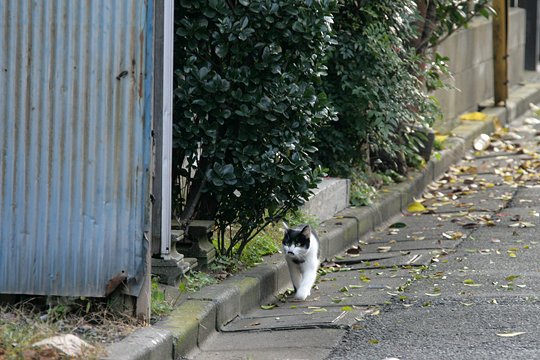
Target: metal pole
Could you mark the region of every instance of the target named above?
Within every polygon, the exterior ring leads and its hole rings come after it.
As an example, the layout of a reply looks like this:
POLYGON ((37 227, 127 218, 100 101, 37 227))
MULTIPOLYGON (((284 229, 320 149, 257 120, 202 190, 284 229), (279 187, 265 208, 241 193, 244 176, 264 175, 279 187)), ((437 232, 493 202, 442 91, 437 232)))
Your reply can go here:
POLYGON ((508 97, 508 22, 508 0, 493 0, 493 7, 497 14, 493 20, 493 42, 494 64, 494 91, 495 107, 502 103, 505 104, 508 97))
POLYGON ((165 0, 164 13, 164 34, 163 57, 163 111, 162 115, 163 119, 162 156, 162 175, 161 179, 162 195, 161 234, 161 254, 168 254, 171 250, 171 214, 172 186, 171 182, 172 176, 172 145, 173 121, 172 117, 173 99, 173 78, 174 74, 173 59, 174 27, 174 4, 173 0, 165 0))
POLYGON ((152 254, 157 256, 170 254, 171 248, 171 183, 172 149, 172 122, 173 68, 173 53, 174 19, 173 0, 156 0, 155 8, 154 67, 154 106, 153 113, 154 117, 153 132, 155 149, 154 158, 153 180, 152 237, 152 254))

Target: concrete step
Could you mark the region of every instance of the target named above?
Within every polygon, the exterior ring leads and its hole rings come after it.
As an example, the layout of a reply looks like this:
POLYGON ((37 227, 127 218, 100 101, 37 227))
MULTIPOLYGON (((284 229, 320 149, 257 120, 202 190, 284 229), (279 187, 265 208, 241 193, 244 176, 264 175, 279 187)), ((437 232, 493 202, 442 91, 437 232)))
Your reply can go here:
POLYGON ((319 184, 317 188, 313 190, 313 194, 307 202, 302 206, 301 210, 316 218, 321 222, 331 218, 338 212, 349 206, 349 191, 350 185, 348 179, 332 178, 324 178, 319 184))

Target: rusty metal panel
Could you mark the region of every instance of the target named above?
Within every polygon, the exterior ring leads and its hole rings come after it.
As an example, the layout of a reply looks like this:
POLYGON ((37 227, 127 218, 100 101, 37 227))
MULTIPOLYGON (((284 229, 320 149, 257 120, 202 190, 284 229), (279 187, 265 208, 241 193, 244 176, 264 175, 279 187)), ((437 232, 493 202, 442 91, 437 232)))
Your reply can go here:
POLYGON ((151 144, 152 34, 152 0, 94 0, 90 1, 56 0, 1 0, 0 5, 0 293, 75 296, 106 296, 120 281, 125 277, 126 293, 138 295, 146 268, 147 234, 149 223, 149 204, 151 144))

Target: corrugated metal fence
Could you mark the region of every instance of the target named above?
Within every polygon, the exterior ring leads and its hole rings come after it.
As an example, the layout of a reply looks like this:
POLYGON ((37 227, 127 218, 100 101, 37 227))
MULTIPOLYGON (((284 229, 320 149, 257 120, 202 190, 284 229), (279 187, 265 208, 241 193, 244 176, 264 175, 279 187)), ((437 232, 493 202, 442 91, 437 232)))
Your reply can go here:
POLYGON ((149 165, 151 157, 151 65, 152 0, 94 0, 90 1, 56 0, 1 0, 0 5, 0 293, 93 296, 104 296, 116 285, 115 281, 127 276, 128 294, 137 295, 141 286, 147 248, 145 233, 149 225, 149 165))

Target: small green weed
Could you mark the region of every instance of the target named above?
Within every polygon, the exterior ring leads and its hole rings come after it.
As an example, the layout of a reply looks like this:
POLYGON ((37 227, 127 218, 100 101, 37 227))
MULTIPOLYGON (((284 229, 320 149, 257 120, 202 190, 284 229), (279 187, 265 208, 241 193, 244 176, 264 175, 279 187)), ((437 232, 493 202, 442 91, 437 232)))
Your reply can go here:
POLYGON ((280 241, 279 236, 283 236, 281 230, 276 231, 277 226, 272 226, 272 228, 268 228, 263 232, 262 232, 248 244, 242 253, 240 259, 243 265, 247 267, 251 267, 263 262, 263 256, 271 255, 278 252, 280 250, 279 241, 280 241))
POLYGON ((200 271, 192 271, 186 275, 182 281, 179 286, 179 290, 182 292, 194 292, 198 291, 204 287, 210 285, 215 284, 219 281, 210 274, 200 271))
POLYGON ((376 188, 364 182, 360 181, 351 182, 351 196, 350 201, 352 205, 357 206, 365 206, 371 204, 372 200, 376 193, 376 188))
MULTIPOLYGON (((298 210, 299 211, 290 211, 285 217, 285 222, 291 227, 303 224, 309 224, 312 228, 317 229, 319 225, 318 219, 313 216, 302 211, 298 210)), ((279 225, 280 233, 279 238, 280 236, 280 242, 283 235, 281 225, 279 225)))
POLYGON ((173 310, 174 306, 166 299, 165 292, 159 288, 158 278, 154 277, 153 276, 151 286, 151 311, 152 315, 158 316, 162 316, 168 314, 173 310))
POLYGON ((445 148, 444 145, 444 139, 443 141, 436 139, 435 138, 433 145, 433 149, 436 151, 441 151, 445 148))
POLYGON ((377 194, 379 189, 383 186, 401 182, 405 180, 404 176, 392 170, 388 170, 384 172, 365 172, 361 169, 356 169, 351 177, 351 194, 350 203, 354 206, 363 206, 370 205, 377 194))

